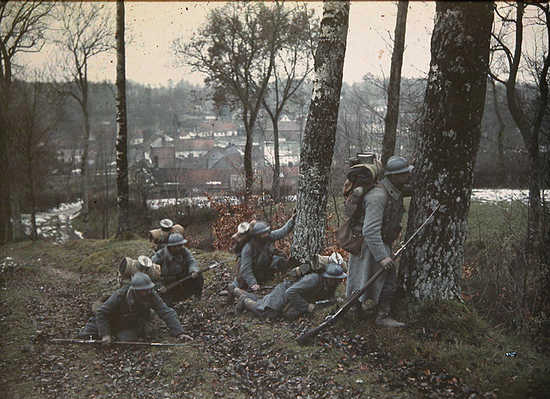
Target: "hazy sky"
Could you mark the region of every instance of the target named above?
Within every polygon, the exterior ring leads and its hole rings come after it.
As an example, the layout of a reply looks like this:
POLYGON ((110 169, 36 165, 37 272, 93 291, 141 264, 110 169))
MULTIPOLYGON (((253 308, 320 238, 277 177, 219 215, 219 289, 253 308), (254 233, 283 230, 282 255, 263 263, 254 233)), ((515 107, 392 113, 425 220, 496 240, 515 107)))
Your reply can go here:
MULTIPOLYGON (((172 40, 179 37, 190 38, 192 34, 205 20, 208 10, 212 7, 218 7, 223 3, 217 2, 140 2, 126 2, 126 21, 127 37, 133 37, 126 49, 126 73, 128 79, 146 84, 157 85, 167 85, 170 79, 175 83, 182 79, 199 84, 203 83, 203 76, 181 67, 176 67, 171 47, 172 40)), ((391 37, 393 37, 397 7, 395 2, 383 1, 352 1, 344 73, 344 81, 350 83, 359 82, 366 73, 388 76, 391 57, 391 37)), ((430 59, 430 42, 435 6, 434 2, 410 2, 409 7, 403 68, 403 76, 421 76, 427 73, 430 59)), ((98 56, 89 64, 89 76, 91 80, 115 80, 116 55, 112 54, 107 56, 98 56)), ((53 57, 46 48, 41 54, 30 56, 33 63, 46 62, 53 57)), ((312 2, 310 6, 322 13, 322 2, 312 2)))

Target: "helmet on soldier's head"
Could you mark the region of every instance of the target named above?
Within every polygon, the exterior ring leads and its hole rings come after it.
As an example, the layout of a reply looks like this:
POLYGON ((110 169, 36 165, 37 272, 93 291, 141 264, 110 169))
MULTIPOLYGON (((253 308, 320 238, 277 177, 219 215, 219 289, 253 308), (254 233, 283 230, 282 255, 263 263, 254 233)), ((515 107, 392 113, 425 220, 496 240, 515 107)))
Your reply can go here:
POLYGON ((174 224, 171 220, 166 218, 167 219, 162 219, 160 222, 161 229, 164 230, 170 230, 174 224))
POLYGON ((243 222, 239 224, 237 230, 238 234, 242 235, 248 232, 250 228, 250 223, 246 222, 243 222))
POLYGON ((183 245, 189 241, 185 240, 182 235, 178 233, 173 233, 168 237, 168 241, 166 245, 168 247, 174 246, 183 245))
POLYGON ((148 290, 153 288, 154 286, 153 282, 147 274, 140 272, 136 272, 132 277, 131 281, 131 285, 132 289, 137 290, 148 290))
POLYGON ((332 263, 330 263, 326 265, 325 272, 322 273, 322 277, 330 279, 343 279, 347 277, 347 275, 344 271, 344 270, 340 265, 332 263))
POLYGON ((270 227, 266 222, 262 221, 257 221, 252 227, 250 231, 252 235, 256 236, 261 234, 270 232, 271 228, 270 227))
POLYGON ((385 176, 389 175, 405 173, 409 173, 413 170, 414 166, 410 165, 407 160, 403 157, 399 156, 391 156, 386 163, 385 168, 384 174, 385 176))

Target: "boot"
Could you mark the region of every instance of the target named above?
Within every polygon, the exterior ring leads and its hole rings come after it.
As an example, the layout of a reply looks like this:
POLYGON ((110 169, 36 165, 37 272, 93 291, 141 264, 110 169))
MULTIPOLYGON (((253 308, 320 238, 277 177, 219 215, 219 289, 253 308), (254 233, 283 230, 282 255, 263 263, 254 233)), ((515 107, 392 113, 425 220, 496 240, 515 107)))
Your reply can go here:
POLYGON ((384 312, 380 312, 377 316, 375 322, 376 325, 381 327, 394 328, 401 328, 406 327, 406 324, 401 322, 397 321, 390 317, 389 313, 384 312))

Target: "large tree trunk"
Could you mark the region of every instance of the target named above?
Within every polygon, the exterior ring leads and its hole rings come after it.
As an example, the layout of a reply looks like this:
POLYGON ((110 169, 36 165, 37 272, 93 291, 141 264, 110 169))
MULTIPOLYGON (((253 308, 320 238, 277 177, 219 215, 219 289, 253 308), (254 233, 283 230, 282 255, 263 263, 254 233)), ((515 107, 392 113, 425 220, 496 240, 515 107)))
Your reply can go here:
POLYGON ((399 1, 395 30, 394 48, 392 54, 390 77, 388 92, 388 98, 387 111, 385 119, 385 129, 383 141, 382 161, 383 165, 394 153, 395 149, 397 129, 399 113, 401 73, 403 58, 405 39, 407 14, 408 8, 408 1, 399 1))
POLYGON ((424 113, 421 127, 413 185, 415 189, 409 213, 407 236, 411 235, 427 217, 435 203, 440 203, 442 207, 435 217, 434 221, 426 226, 401 260, 410 271, 409 288, 412 295, 420 300, 457 298, 460 294, 460 277, 462 272, 468 215, 473 178, 473 168, 480 141, 480 125, 484 107, 488 66, 490 36, 493 17, 493 4, 489 2, 437 2, 436 7, 436 20, 431 42, 431 63, 424 103, 424 113))
POLYGON ((321 35, 315 57, 315 70, 312 97, 305 129, 301 152, 298 196, 297 201, 297 216, 291 252, 296 259, 307 260, 324 249, 325 241, 326 208, 327 202, 330 170, 332 161, 340 97, 349 18, 349 1, 325 2, 321 24, 321 35))
POLYGON ((117 237, 120 237, 129 230, 129 194, 128 171, 127 136, 127 118, 126 95, 125 56, 125 13, 123 0, 117 0, 116 28, 117 60, 117 76, 116 80, 117 92, 117 134, 116 151, 117 155, 116 159, 117 169, 117 203, 119 215, 118 218, 118 224, 117 237))

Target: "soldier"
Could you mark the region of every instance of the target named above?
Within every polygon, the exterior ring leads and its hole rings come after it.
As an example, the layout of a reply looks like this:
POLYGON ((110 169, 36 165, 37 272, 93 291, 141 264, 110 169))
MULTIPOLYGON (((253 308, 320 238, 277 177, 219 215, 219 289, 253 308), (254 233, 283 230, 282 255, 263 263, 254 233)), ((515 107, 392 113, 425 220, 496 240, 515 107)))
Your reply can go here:
POLYGON ((168 241, 168 238, 171 233, 178 233, 183 235, 184 229, 180 224, 174 224, 172 220, 168 219, 162 219, 160 222, 160 228, 149 231, 149 239, 152 244, 152 247, 155 252, 161 249, 165 246, 168 241))
POLYGON ((361 289, 372 275, 382 267, 389 267, 393 269, 382 274, 360 299, 360 313, 371 310, 378 305, 378 310, 375 322, 378 326, 389 327, 405 327, 404 323, 398 322, 390 317, 391 304, 396 290, 396 270, 391 257, 391 248, 401 231, 401 223, 404 211, 402 190, 406 187, 410 177, 410 173, 413 168, 404 157, 392 156, 386 163, 383 180, 363 196, 362 203, 364 214, 362 222, 362 229, 363 241, 360 254, 355 255, 351 253, 349 263, 349 277, 347 281, 346 294, 349 298, 356 290, 361 289))
POLYGON ((160 297, 153 289, 154 285, 147 274, 138 272, 133 275, 130 285, 119 289, 112 294, 108 300, 97 309, 94 317, 90 318, 86 325, 79 333, 79 337, 85 338, 92 337, 100 337, 103 343, 111 343, 113 335, 118 341, 134 341, 140 338, 149 338, 150 333, 148 326, 151 320, 151 308, 166 323, 171 335, 183 339, 193 339, 185 334, 174 310, 166 305, 160 297))
POLYGON ((304 314, 312 313, 316 307, 315 302, 321 300, 327 300, 334 299, 335 291, 338 285, 347 275, 341 265, 333 263, 328 263, 322 273, 309 273, 302 277, 296 282, 286 280, 280 283, 267 295, 258 300, 255 295, 238 288, 233 288, 233 295, 239 298, 236 309, 239 311, 245 309, 249 311, 259 318, 273 318, 281 315, 287 319, 293 320, 304 314))
POLYGON ((176 302, 187 298, 193 295, 198 299, 201 298, 204 280, 196 261, 190 251, 183 245, 187 242, 181 234, 177 233, 171 233, 164 248, 156 252, 152 258, 152 262, 161 266, 161 277, 162 281, 165 286, 189 275, 193 277, 185 281, 165 294, 161 294, 164 300, 170 305, 176 302))
POLYGON ((274 246, 275 241, 281 239, 290 233, 294 227, 296 213, 295 212, 282 228, 272 231, 269 225, 263 221, 256 221, 250 224, 247 234, 249 238, 246 242, 241 242, 240 249, 238 256, 238 268, 235 279, 231 286, 246 289, 250 288, 253 291, 257 291, 260 287, 259 283, 263 283, 270 280, 276 272, 286 272, 287 266, 287 260, 284 254, 278 253, 274 246))
POLYGON ((161 270, 160 265, 154 264, 148 256, 141 255, 136 260, 128 257, 124 257, 119 264, 118 275, 117 279, 120 287, 129 284, 132 277, 136 272, 142 272, 146 274, 155 282, 160 280, 161 274, 161 270))

